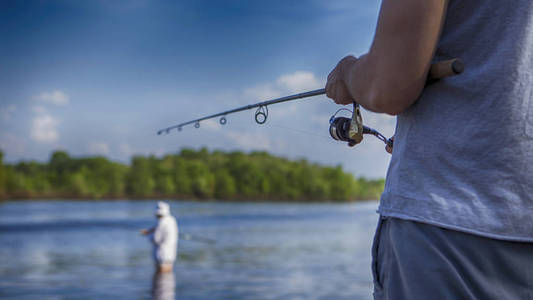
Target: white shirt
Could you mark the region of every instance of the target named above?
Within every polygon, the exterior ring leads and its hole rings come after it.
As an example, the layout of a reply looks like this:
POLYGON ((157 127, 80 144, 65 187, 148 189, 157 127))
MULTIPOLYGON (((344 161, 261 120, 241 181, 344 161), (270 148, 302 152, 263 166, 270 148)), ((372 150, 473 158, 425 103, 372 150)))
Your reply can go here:
POLYGON ((169 263, 174 263, 176 256, 177 252, 178 236, 178 229, 176 219, 171 215, 167 215, 158 219, 158 221, 154 231, 151 236, 151 240, 153 245, 153 255, 155 260, 158 264, 169 263))

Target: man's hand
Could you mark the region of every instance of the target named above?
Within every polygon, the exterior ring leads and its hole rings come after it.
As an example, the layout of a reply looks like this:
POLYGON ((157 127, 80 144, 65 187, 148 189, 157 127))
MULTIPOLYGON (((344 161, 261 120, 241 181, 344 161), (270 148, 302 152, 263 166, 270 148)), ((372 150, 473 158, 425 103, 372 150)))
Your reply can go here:
POLYGON ((142 235, 149 235, 152 231, 152 229, 141 229, 140 232, 142 235))
POLYGON ((328 76, 326 86, 326 94, 329 98, 333 99, 335 103, 343 105, 352 104, 355 100, 351 96, 348 90, 345 82, 345 78, 346 70, 349 70, 353 64, 357 63, 357 59, 353 56, 346 56, 338 63, 336 67, 332 70, 328 76))

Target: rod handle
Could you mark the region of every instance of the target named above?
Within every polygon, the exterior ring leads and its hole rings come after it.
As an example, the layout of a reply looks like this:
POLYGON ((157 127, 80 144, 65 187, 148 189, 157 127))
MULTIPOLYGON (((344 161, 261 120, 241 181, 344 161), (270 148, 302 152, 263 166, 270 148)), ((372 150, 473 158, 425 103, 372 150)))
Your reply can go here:
POLYGON ((440 79, 445 77, 452 76, 460 74, 464 71, 465 66, 461 59, 457 58, 452 59, 433 63, 431 66, 428 75, 428 81, 432 81, 440 79))

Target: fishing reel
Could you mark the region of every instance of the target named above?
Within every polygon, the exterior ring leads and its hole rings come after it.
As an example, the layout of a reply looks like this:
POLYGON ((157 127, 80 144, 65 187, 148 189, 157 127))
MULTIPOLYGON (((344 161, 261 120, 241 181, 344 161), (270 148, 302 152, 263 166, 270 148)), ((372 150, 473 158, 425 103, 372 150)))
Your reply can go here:
POLYGON ((385 143, 389 147, 393 147, 393 140, 387 138, 376 130, 363 125, 363 123, 359 104, 355 102, 353 104, 353 111, 343 108, 339 109, 329 120, 330 125, 329 128, 329 132, 332 138, 339 141, 343 141, 348 143, 348 146, 352 147, 360 143, 363 139, 363 134, 369 134, 373 135, 385 143), (335 116, 342 110, 348 111, 352 113, 352 118, 340 117, 335 116))

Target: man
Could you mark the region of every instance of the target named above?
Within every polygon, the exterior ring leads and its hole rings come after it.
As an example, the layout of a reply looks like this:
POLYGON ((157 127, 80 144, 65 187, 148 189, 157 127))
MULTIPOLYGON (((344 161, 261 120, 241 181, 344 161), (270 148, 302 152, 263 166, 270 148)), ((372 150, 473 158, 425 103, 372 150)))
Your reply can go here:
POLYGON ((155 214, 157 218, 157 222, 156 226, 149 229, 140 230, 143 235, 149 235, 153 246, 153 255, 156 267, 158 273, 163 273, 172 272, 173 267, 176 257, 178 238, 178 227, 175 218, 171 215, 168 203, 161 201, 157 203, 155 214))
POLYGON ((327 95, 340 105, 356 101, 369 110, 398 116, 392 157, 378 211, 380 219, 373 246, 374 299, 533 299, 533 99, 533 1, 529 0, 383 0, 374 40, 368 53, 358 58, 349 56, 342 59, 328 77, 327 95), (426 75, 432 60, 438 61, 460 57, 466 64, 465 72, 458 76, 446 78, 424 88, 426 75))

